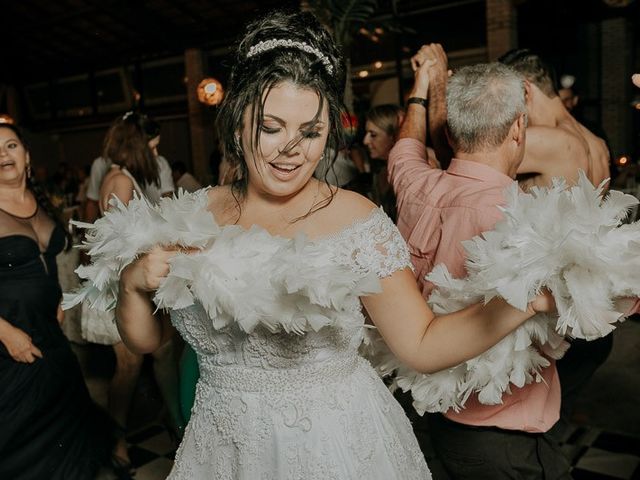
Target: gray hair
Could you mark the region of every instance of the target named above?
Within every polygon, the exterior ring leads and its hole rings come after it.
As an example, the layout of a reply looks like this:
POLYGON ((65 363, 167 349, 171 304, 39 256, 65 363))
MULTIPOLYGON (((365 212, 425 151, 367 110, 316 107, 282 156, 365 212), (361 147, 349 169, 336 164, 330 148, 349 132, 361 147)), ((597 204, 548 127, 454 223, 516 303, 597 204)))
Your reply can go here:
POLYGON ((456 72, 449 81, 447 88, 447 118, 450 137, 454 150, 471 153, 497 147, 504 141, 514 121, 522 114, 526 114, 524 79, 512 69, 499 63, 487 63, 464 67, 456 72))

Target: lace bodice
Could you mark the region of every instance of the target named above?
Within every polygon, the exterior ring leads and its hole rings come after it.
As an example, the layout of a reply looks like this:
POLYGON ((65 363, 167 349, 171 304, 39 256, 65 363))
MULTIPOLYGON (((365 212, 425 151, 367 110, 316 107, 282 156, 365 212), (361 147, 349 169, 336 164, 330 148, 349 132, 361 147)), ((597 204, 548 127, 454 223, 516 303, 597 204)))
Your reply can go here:
MULTIPOLYGON (((220 300, 220 315, 226 315, 229 310, 239 316, 238 309, 229 308, 223 303, 236 300, 250 306, 254 292, 263 316, 290 315, 290 303, 297 304, 296 314, 310 317, 318 313, 317 304, 330 303, 336 299, 331 290, 348 288, 339 278, 347 271, 358 278, 374 275, 378 278, 383 278, 402 268, 411 267, 407 249, 395 226, 380 209, 375 209, 365 218, 359 220, 336 234, 315 240, 288 239, 272 236, 260 229, 243 230, 239 227, 222 227, 233 230, 233 241, 214 243, 211 249, 223 249, 216 254, 227 259, 225 273, 230 280, 219 287, 228 289, 228 295, 220 300), (297 281, 309 285, 297 285, 294 293, 282 292, 279 278, 290 285, 291 279, 287 275, 295 276, 297 281), (305 296, 316 297, 316 305, 311 305, 305 296), (262 298, 272 290, 271 299, 262 298)), ((217 318, 210 318, 201 303, 172 312, 173 323, 198 354, 203 369, 208 365, 234 365, 267 369, 295 368, 324 361, 334 356, 355 354, 362 340, 364 320, 358 296, 337 296, 341 302, 328 305, 329 312, 321 315, 334 317, 331 326, 304 334, 280 332, 276 334, 258 321, 256 328, 248 333, 238 326, 239 317, 225 323, 224 328, 217 328, 217 318)))

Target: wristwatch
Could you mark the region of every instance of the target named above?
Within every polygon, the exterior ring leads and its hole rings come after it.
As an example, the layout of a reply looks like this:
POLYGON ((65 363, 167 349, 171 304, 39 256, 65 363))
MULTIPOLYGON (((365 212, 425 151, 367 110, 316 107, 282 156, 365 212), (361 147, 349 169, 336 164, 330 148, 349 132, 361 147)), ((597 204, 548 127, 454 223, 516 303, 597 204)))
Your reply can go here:
POLYGON ((407 101, 407 105, 412 104, 417 104, 421 105, 425 108, 427 108, 428 102, 429 101, 425 98, 417 97, 410 97, 407 101))

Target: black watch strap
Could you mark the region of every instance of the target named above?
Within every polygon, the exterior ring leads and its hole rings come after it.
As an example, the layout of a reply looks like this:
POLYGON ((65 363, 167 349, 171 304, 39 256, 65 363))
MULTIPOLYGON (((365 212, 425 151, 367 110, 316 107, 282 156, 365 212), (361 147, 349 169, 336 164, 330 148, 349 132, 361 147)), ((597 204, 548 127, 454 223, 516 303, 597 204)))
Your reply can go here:
POLYGON ((412 104, 417 104, 421 105, 425 108, 427 108, 428 102, 429 101, 425 98, 417 97, 410 97, 407 101, 407 105, 412 104))

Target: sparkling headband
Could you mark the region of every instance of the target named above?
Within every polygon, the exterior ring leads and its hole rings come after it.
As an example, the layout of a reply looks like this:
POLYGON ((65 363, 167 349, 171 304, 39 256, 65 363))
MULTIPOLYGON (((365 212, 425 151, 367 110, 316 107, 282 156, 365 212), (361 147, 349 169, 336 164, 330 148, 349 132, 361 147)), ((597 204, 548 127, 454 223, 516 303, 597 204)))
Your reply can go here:
POLYGON ((294 41, 290 39, 272 39, 265 41, 261 41, 250 47, 249 51, 247 54, 246 58, 250 58, 261 53, 280 47, 295 48, 315 55, 323 64, 329 74, 333 74, 334 69, 328 57, 316 48, 311 46, 305 42, 294 41))

